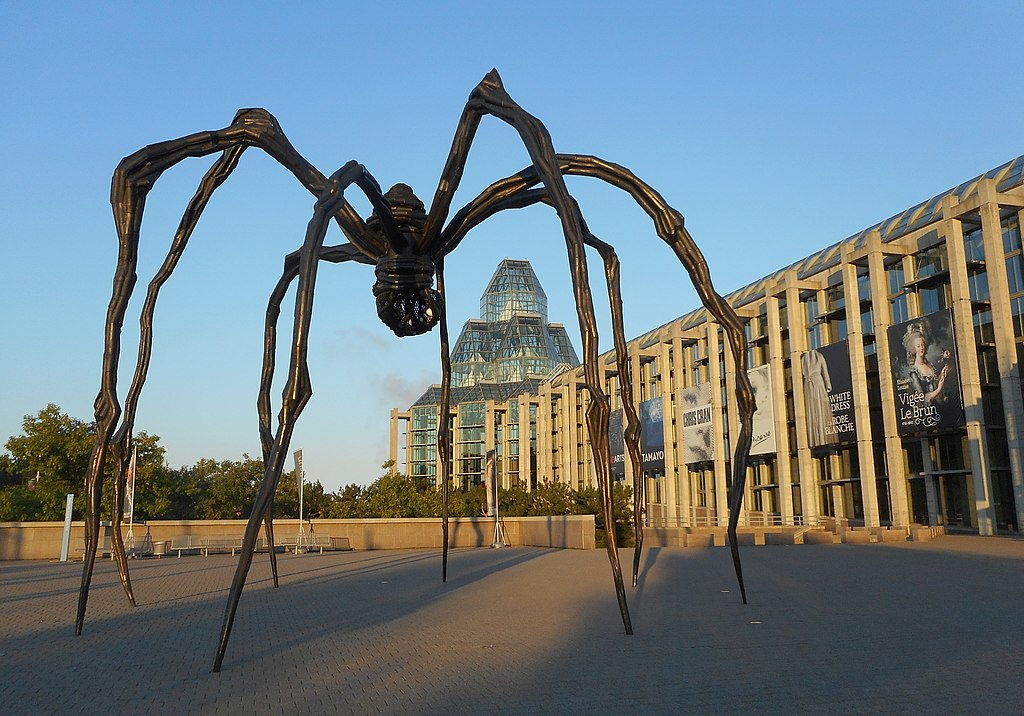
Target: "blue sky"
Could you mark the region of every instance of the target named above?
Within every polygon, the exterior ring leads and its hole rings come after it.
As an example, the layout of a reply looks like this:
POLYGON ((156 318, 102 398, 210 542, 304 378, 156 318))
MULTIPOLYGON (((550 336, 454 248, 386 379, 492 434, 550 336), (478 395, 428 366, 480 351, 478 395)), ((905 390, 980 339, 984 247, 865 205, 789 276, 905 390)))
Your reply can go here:
MULTIPOLYGON (((1019 45, 1024 9, 1020 2, 678 3, 591 2, 489 4, 477 2, 279 3, 0 3, 1 132, 5 139, 0 181, 0 241, 4 269, 0 289, 5 326, 0 362, 0 440, 21 432, 21 419, 53 401, 77 418, 90 419, 99 384, 103 326, 118 245, 109 207, 110 176, 120 158, 149 143, 226 125, 240 107, 263 106, 276 116, 296 148, 326 175, 355 158, 385 187, 404 181, 429 202, 469 91, 495 66, 511 96, 548 126, 557 151, 598 155, 631 168, 681 211, 708 260, 717 288, 725 294, 1023 153, 1019 45)), ((282 256, 300 246, 314 201, 284 169, 252 149, 212 202, 158 305, 154 357, 136 428, 160 435, 172 466, 259 454, 255 412, 266 298, 280 272, 282 256)), ((331 489, 376 478, 387 455, 389 409, 408 406, 429 384, 440 380, 437 333, 399 341, 375 317, 369 266, 324 266, 317 284, 310 363, 314 397, 299 421, 292 447, 304 447, 307 475, 331 489)), ((549 295, 550 320, 565 323, 580 350, 564 245, 552 210, 540 207, 496 217, 475 231, 447 261, 449 320, 454 339, 466 319, 477 315, 479 296, 500 258, 529 258, 549 295)), ((614 191, 582 180, 569 182, 594 233, 620 249, 628 334, 634 337, 699 305, 684 273, 641 212, 614 191)), ((209 160, 190 160, 161 177, 149 200, 143 228, 139 285, 125 324, 121 386, 126 389, 134 359, 141 294, 166 251, 178 219, 209 160)), ((528 162, 514 131, 497 120, 484 119, 455 206, 528 162)), ((605 308, 601 308, 602 349, 611 347, 605 308)))

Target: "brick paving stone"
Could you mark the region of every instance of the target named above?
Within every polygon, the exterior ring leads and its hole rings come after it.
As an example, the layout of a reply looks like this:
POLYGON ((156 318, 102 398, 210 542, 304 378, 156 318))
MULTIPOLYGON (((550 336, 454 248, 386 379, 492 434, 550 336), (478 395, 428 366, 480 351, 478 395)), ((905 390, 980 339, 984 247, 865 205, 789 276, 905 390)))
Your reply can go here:
POLYGON ((453 551, 446 585, 440 582, 440 555, 432 550, 382 551, 280 556, 281 589, 273 589, 268 561, 258 554, 243 594, 222 673, 210 673, 226 596, 237 558, 218 556, 132 561, 132 577, 140 607, 128 606, 112 562, 98 562, 83 635, 72 635, 81 563, 1 562, 0 571, 0 714, 438 713, 444 712, 581 714, 610 709, 654 713, 1019 713, 1024 699, 1024 540, 949 536, 924 544, 766 546, 742 550, 750 604, 742 606, 728 553, 725 549, 651 549, 644 558, 640 587, 628 592, 635 635, 624 635, 605 553, 524 548, 453 551))

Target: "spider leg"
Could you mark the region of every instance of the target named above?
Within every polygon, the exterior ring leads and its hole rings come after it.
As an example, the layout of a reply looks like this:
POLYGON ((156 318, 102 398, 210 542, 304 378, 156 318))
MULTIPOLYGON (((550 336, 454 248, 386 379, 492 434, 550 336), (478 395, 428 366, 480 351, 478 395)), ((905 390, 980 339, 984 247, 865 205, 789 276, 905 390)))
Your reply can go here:
POLYGON ((444 261, 442 257, 435 262, 437 289, 442 298, 442 309, 439 321, 440 339, 440 353, 442 372, 442 382, 441 403, 439 407, 437 449, 441 458, 442 498, 442 582, 446 582, 449 547, 449 509, 451 458, 451 425, 450 406, 451 368, 444 279, 444 261))
POLYGON ((610 410, 608 397, 604 394, 601 370, 598 359, 598 333, 589 286, 583 234, 578 217, 562 176, 549 134, 540 121, 527 113, 507 94, 496 71, 492 70, 473 91, 457 127, 455 138, 424 229, 424 245, 430 247, 437 243, 455 191, 461 179, 471 141, 483 115, 490 114, 511 125, 519 134, 560 218, 566 243, 583 343, 585 382, 590 396, 587 418, 598 483, 601 490, 607 529, 607 549, 625 632, 630 635, 632 631, 613 526, 612 492, 610 483, 608 427, 610 410))
MULTIPOLYGON (((293 281, 298 277, 301 254, 301 249, 285 256, 283 272, 268 301, 265 323, 263 363, 257 405, 260 438, 264 463, 268 461, 275 441, 271 426, 271 400, 270 396, 276 363, 277 328, 282 302, 293 281)), ((324 247, 319 252, 319 260, 335 263, 350 261, 373 263, 370 259, 350 244, 324 247)), ((264 523, 275 588, 279 586, 275 545, 273 534, 273 497, 271 497, 264 523)))
MULTIPOLYGON (((114 451, 118 468, 115 496, 123 492, 127 451, 138 398, 148 370, 151 341, 151 321, 159 288, 172 271, 211 193, 228 176, 246 147, 257 145, 289 170, 312 194, 321 195, 327 179, 291 146, 275 119, 265 109, 240 110, 231 125, 225 129, 200 133, 147 146, 122 160, 113 176, 111 202, 119 238, 119 256, 106 320, 101 387, 95 403, 97 434, 85 481, 86 501, 86 548, 76 621, 75 634, 81 634, 98 543, 103 474, 115 426, 122 413, 116 390, 121 343, 120 336, 125 313, 135 285, 139 235, 146 198, 160 174, 184 159, 222 152, 222 156, 207 173, 183 218, 168 257, 151 287, 143 313, 138 362, 123 422, 114 441, 120 447, 114 451)), ((344 232, 371 256, 386 252, 386 247, 367 230, 362 220, 350 205, 342 203, 336 217, 344 232)), ((134 601, 122 542, 115 537, 114 546, 122 582, 130 601, 134 601)), ((115 517, 115 530, 119 528, 119 517, 115 517)))
MULTIPOLYGON (((732 467, 733 473, 728 533, 733 560, 743 602, 747 603, 736 533, 743 498, 752 432, 752 418, 756 405, 747 373, 746 340, 741 321, 733 308, 715 291, 705 259, 685 227, 683 216, 668 204, 658 192, 624 167, 593 156, 564 154, 557 156, 559 170, 564 174, 597 178, 630 194, 652 219, 658 234, 672 249, 686 270, 704 305, 724 330, 730 345, 736 369, 735 392, 740 428, 734 447, 732 467)), ((531 193, 524 190, 542 181, 543 177, 538 168, 530 166, 516 174, 494 183, 459 211, 445 230, 435 238, 432 250, 443 256, 456 247, 468 230, 502 208, 514 208, 525 205, 522 196, 531 193)))
MULTIPOLYGON (((493 184, 489 190, 487 202, 473 202, 458 213, 442 236, 442 244, 451 251, 469 230, 494 214, 504 210, 522 208, 541 202, 551 205, 549 194, 544 188, 528 190, 521 174, 493 184)), ((625 418, 624 438, 634 477, 634 532, 633 587, 637 586, 643 543, 643 527, 642 514, 645 503, 645 485, 642 476, 642 462, 639 444, 640 430, 631 381, 627 379, 620 382, 621 396, 625 418)), ((596 237, 589 229, 577 203, 573 201, 586 245, 596 249, 604 262, 607 288, 611 313, 614 347, 617 369, 620 376, 629 376, 628 355, 625 338, 620 281, 620 263, 614 248, 596 237)))
POLYGON ((632 472, 634 477, 633 492, 634 550, 632 578, 632 587, 637 588, 640 562, 644 538, 642 514, 645 506, 646 485, 642 469, 641 451, 639 446, 640 424, 632 389, 624 327, 620 280, 620 263, 614 248, 596 238, 586 227, 580 216, 586 233, 586 244, 596 248, 604 263, 612 322, 614 348, 618 373, 622 378, 620 382, 621 400, 625 417, 624 441, 630 457, 632 472))
MULTIPOLYGON (((295 423, 312 394, 308 368, 308 344, 317 269, 329 221, 345 205, 344 190, 354 182, 367 194, 372 202, 383 201, 382 210, 391 213, 383 197, 373 195, 376 183, 361 165, 353 161, 348 163, 332 176, 316 203, 299 256, 290 363, 279 412, 277 429, 264 466, 265 470, 246 528, 238 564, 231 584, 213 669, 214 673, 220 671, 238 604, 253 557, 257 535, 282 474, 295 423)), ((268 339, 276 340, 276 329, 268 339)), ((278 288, 287 276, 287 270, 278 288)))

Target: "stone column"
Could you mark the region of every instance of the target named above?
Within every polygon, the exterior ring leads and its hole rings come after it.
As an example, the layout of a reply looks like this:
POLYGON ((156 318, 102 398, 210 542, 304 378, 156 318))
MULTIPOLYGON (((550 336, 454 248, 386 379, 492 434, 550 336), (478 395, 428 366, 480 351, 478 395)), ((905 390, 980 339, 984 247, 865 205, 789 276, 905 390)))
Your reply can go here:
MULTIPOLYGON (((719 426, 724 432, 722 394, 722 385, 723 379, 719 358, 719 325, 715 322, 708 320, 705 324, 707 343, 707 353, 711 403, 714 425, 719 426)), ((725 445, 723 435, 713 434, 713 460, 716 520, 719 525, 727 524, 728 506, 726 479, 727 474, 725 445)))
MULTIPOLYGON (((866 365, 861 317, 857 266, 844 257, 843 270, 844 297, 847 325, 847 337, 850 361, 857 442, 857 448, 865 527, 879 527, 879 516, 872 433, 871 427, 866 365)), ((875 346, 880 342, 876 337, 875 346)))
POLYGON ((888 297, 889 289, 886 280, 885 264, 879 232, 875 229, 868 237, 868 260, 874 328, 876 337, 875 345, 879 368, 879 384, 885 445, 886 460, 893 526, 905 527, 910 524, 909 491, 901 440, 898 431, 894 394, 891 357, 893 350, 900 350, 900 346, 890 346, 888 342, 888 328, 892 325, 891 310, 888 297))
POLYGON ((679 360, 680 352, 676 347, 679 343, 677 330, 674 326, 670 331, 668 341, 659 344, 659 369, 663 417, 665 454, 664 459, 664 488, 663 495, 666 525, 674 527, 679 525, 679 490, 677 489, 678 471, 675 448, 676 436, 676 427, 673 423, 674 418, 673 409, 675 386, 678 381, 679 360))
MULTIPOLYGON (((398 472, 399 458, 399 410, 393 408, 390 412, 390 428, 389 451, 389 459, 392 463, 391 474, 395 474, 398 472)), ((405 472, 409 473, 408 462, 408 431, 406 431, 407 458, 405 472)))
POLYGON ((972 308, 967 271, 962 225, 953 217, 954 197, 945 197, 943 201, 943 231, 946 241, 958 359, 971 462, 974 496, 974 510, 980 535, 993 535, 995 531, 993 492, 982 402, 982 390, 976 350, 972 308))
POLYGON ((779 502, 778 507, 783 524, 794 524, 794 507, 793 502, 789 428, 788 424, 784 362, 780 317, 780 302, 777 296, 770 296, 766 299, 767 306, 769 365, 772 388, 770 398, 772 402, 774 417, 773 429, 776 446, 776 472, 778 479, 779 502))
POLYGON ((1021 432, 1024 427, 1024 405, 1022 401, 1020 370, 1012 321, 1009 289, 1001 228, 999 199, 994 180, 983 180, 979 186, 980 207, 986 268, 989 288, 997 362, 1000 378, 1000 390, 1002 398, 1018 529, 1024 529, 1024 468, 1022 464, 1024 445, 1021 432))
POLYGON ((793 394, 798 461, 803 516, 806 524, 813 524, 818 520, 820 513, 815 465, 808 442, 801 362, 801 356, 807 349, 806 321, 803 305, 800 301, 800 291, 795 281, 796 277, 793 272, 786 276, 786 296, 790 341, 790 359, 793 378, 793 394))

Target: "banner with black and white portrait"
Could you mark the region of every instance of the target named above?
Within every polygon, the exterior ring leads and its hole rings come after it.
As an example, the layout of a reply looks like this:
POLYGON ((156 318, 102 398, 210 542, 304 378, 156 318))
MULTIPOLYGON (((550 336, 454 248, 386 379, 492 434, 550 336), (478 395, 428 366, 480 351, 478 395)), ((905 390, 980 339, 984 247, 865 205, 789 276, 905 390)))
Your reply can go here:
POLYGON ((684 462, 688 464, 713 460, 714 434, 714 420, 711 397, 711 382, 684 389, 681 393, 683 414, 684 462))
POLYGON ((777 453, 775 437, 773 395, 771 374, 769 365, 764 365, 748 371, 748 376, 754 392, 756 407, 752 423, 752 439, 750 456, 777 453))

